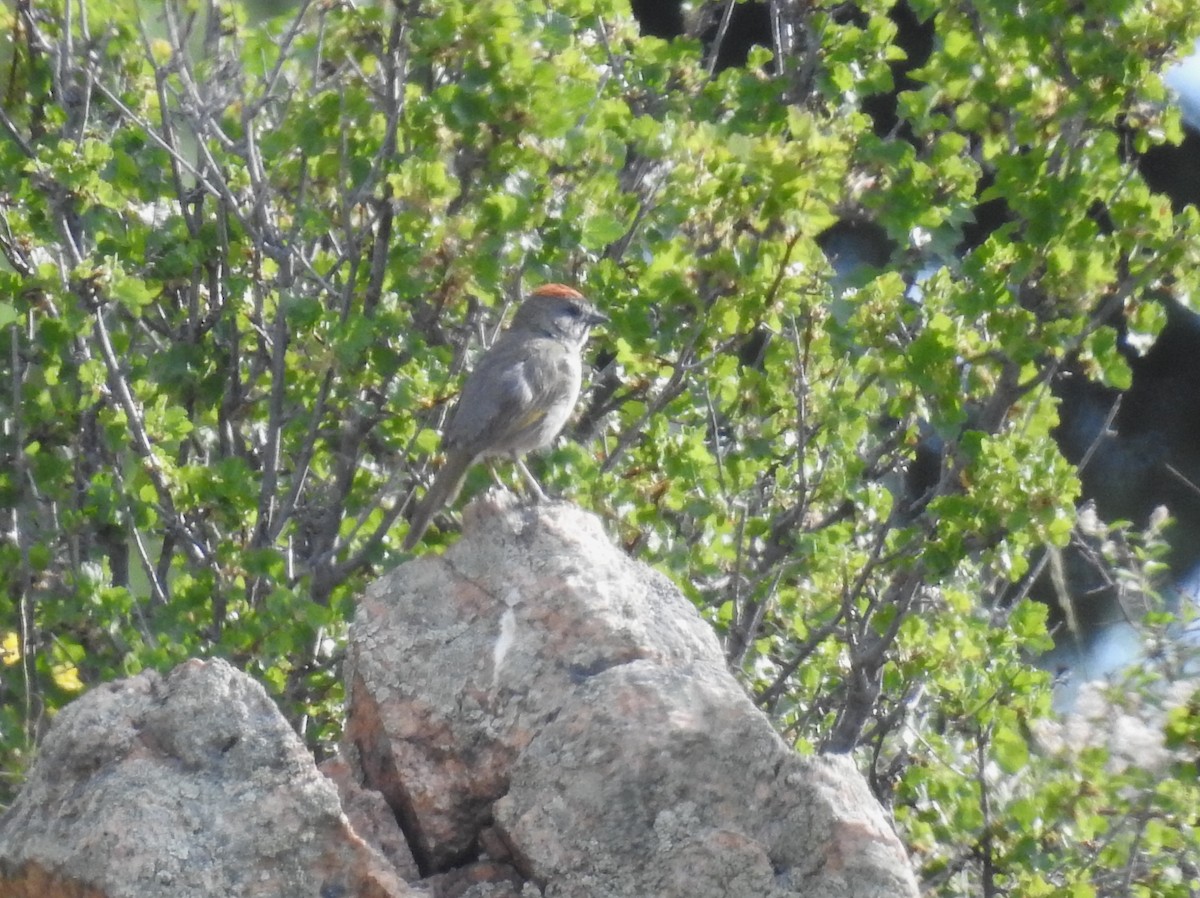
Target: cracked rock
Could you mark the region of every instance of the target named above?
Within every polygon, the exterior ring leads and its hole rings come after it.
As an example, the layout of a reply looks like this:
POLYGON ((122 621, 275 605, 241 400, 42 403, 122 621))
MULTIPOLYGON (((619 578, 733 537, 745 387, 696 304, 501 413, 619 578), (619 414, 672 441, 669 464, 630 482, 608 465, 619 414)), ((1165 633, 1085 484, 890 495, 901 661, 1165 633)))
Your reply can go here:
POLYGON ((424 876, 475 862, 482 854, 512 867, 527 879, 525 888, 552 898, 827 896, 831 898, 916 896, 916 884, 902 847, 858 772, 847 758, 801 758, 786 745, 730 674, 711 628, 667 579, 615 549, 595 518, 563 503, 519 509, 486 498, 467 507, 464 537, 443 555, 423 557, 394 570, 367 589, 352 627, 346 665, 348 715, 343 752, 366 787, 379 790, 396 812, 424 876))

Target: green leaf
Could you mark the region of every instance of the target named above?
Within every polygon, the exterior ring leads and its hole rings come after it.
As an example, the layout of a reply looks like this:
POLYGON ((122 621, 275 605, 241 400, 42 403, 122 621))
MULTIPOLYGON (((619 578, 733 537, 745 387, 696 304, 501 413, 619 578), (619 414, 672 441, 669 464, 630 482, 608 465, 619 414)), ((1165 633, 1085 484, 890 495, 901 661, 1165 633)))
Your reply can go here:
POLYGON ((581 238, 581 242, 584 248, 600 250, 620 238, 625 234, 627 227, 619 216, 610 212, 599 212, 586 220, 581 238))

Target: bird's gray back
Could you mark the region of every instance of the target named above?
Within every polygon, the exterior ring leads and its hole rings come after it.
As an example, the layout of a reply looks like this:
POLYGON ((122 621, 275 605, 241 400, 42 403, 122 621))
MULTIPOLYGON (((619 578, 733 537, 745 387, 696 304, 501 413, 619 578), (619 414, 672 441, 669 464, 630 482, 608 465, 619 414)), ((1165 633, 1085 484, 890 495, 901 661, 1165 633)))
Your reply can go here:
POLYGON ((520 331, 508 331, 483 355, 465 383, 458 403, 444 434, 444 443, 447 449, 462 449, 479 456, 531 451, 549 444, 565 424, 578 397, 581 381, 581 365, 577 349, 553 338, 536 336, 520 331))

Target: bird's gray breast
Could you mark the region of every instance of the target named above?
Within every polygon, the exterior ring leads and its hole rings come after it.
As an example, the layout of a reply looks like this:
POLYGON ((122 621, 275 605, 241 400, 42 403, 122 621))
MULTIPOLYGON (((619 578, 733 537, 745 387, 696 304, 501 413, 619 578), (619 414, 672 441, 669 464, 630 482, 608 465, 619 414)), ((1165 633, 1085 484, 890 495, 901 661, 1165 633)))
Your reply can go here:
POLYGON ((465 384, 457 407, 444 435, 445 446, 450 449, 465 449, 478 456, 527 452, 547 446, 566 424, 578 397, 581 381, 581 365, 577 349, 555 339, 530 335, 505 334, 481 359, 465 384))

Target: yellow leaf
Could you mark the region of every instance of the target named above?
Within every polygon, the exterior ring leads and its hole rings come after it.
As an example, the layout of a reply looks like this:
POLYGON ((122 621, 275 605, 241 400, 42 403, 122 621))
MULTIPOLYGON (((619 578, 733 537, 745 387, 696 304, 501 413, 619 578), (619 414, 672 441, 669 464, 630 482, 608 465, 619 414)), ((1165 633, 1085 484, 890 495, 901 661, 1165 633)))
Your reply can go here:
POLYGON ((173 47, 169 42, 161 38, 156 38, 151 43, 151 53, 156 64, 160 65, 164 65, 169 62, 173 54, 173 47))
POLYGON ((53 665, 51 672, 52 677, 57 686, 66 691, 76 692, 83 689, 83 684, 78 675, 78 670, 75 665, 68 663, 53 665))
POLYGON ((18 634, 14 631, 10 631, 5 633, 0 641, 0 662, 7 666, 11 666, 17 663, 20 659, 20 643, 18 634))

